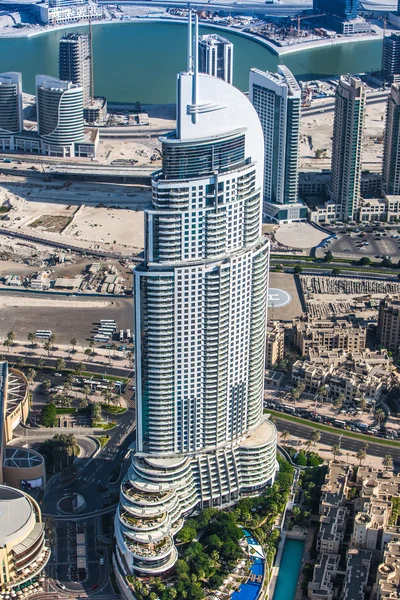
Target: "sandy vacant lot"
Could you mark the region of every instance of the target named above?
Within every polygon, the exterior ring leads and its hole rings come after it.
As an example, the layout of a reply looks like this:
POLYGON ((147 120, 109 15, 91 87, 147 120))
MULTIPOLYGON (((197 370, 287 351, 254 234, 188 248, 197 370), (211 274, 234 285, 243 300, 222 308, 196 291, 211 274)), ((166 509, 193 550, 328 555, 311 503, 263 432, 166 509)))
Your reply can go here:
MULTIPOLYGON (((314 168, 317 170, 324 168, 330 168, 330 164, 332 152, 333 121, 334 113, 332 110, 324 110, 324 103, 314 103, 313 106, 317 111, 319 106, 323 112, 315 114, 307 115, 307 110, 303 111, 301 123, 300 168, 307 169, 314 168), (326 149, 326 154, 325 158, 319 159, 315 159, 315 149, 326 149), (312 145, 312 150, 310 147, 310 141, 312 145)), ((383 143, 377 143, 377 139, 382 138, 385 120, 386 100, 384 101, 367 105, 364 134, 363 161, 364 167, 373 170, 378 169, 382 163, 383 143)))
POLYGON ((86 206, 81 206, 75 214, 73 221, 69 224, 64 233, 67 237, 81 239, 96 242, 102 244, 106 243, 122 245, 140 250, 144 247, 144 215, 143 211, 136 211, 132 209, 127 210, 123 209, 97 208, 86 206))
POLYGON ((2 222, 2 227, 16 230, 50 240, 63 242, 70 240, 72 245, 81 245, 89 248, 95 246, 100 248, 131 252, 135 254, 143 250, 144 240, 144 211, 131 208, 120 208, 98 207, 75 203, 65 204, 49 200, 43 202, 30 198, 26 199, 8 189, 0 186, 0 204, 6 202, 11 208, 8 214, 8 220, 2 222))

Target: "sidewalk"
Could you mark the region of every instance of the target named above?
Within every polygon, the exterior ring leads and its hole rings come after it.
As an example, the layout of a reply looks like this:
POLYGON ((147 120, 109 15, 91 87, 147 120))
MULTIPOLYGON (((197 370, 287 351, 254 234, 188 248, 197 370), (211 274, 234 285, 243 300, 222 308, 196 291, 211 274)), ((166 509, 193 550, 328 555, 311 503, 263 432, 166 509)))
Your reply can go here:
POLYGON ((5 345, 0 347, 0 354, 8 354, 17 358, 23 357, 25 362, 29 363, 29 358, 53 360, 55 361, 60 358, 77 363, 81 362, 85 365, 103 365, 112 368, 119 368, 132 370, 132 360, 126 357, 127 352, 110 349, 100 348, 92 348, 96 356, 87 356, 84 352, 86 348, 81 345, 82 351, 77 345, 73 353, 70 345, 59 344, 55 342, 54 349, 49 353, 45 350, 40 342, 36 342, 36 347, 32 349, 32 345, 19 341, 15 341, 13 346, 8 349, 5 345))

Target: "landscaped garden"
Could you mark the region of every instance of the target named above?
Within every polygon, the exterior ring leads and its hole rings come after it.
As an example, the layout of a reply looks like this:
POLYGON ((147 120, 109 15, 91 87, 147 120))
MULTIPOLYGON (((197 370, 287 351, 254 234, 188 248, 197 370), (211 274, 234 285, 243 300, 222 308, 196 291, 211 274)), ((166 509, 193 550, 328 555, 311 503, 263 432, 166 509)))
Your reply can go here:
POLYGON ((263 547, 267 562, 272 563, 279 540, 279 530, 273 528, 278 515, 284 511, 293 478, 293 468, 289 463, 278 456, 280 468, 274 484, 258 496, 241 499, 234 508, 221 511, 215 508, 204 509, 198 516, 188 519, 175 538, 180 557, 176 564, 174 576, 165 582, 157 578, 145 583, 135 577, 129 577, 136 599, 148 598, 152 600, 173 600, 177 598, 184 598, 188 600, 200 600, 213 591, 226 584, 226 588, 239 586, 241 582, 249 576, 250 560, 244 551, 245 543, 241 541, 245 536, 240 525, 251 529, 254 535, 263 547))

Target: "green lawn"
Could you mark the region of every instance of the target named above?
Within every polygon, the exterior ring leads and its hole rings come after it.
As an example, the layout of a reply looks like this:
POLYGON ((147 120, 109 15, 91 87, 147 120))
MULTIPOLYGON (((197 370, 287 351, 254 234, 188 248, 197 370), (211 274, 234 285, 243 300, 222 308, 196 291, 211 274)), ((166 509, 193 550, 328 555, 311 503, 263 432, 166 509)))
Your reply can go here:
POLYGON ((264 412, 269 413, 276 417, 310 427, 310 428, 333 433, 339 436, 343 434, 344 437, 348 437, 360 440, 367 443, 375 443, 392 447, 400 447, 400 441, 386 439, 354 432, 344 429, 340 429, 304 419, 269 409, 265 409, 264 412))
POLYGON ((126 412, 127 410, 126 408, 119 406, 109 405, 105 404, 101 404, 101 406, 104 411, 108 413, 115 414, 122 414, 126 412))

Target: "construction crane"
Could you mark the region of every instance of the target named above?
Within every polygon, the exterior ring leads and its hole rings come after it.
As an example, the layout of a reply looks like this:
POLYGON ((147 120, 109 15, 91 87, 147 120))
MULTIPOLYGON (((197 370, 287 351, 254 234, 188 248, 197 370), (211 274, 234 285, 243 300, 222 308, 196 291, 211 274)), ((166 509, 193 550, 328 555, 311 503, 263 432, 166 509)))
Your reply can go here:
POLYGON ((293 17, 289 20, 293 21, 297 21, 297 32, 300 33, 301 29, 301 21, 307 19, 314 19, 314 18, 326 16, 326 13, 323 13, 315 15, 302 16, 298 15, 297 17, 293 17))

